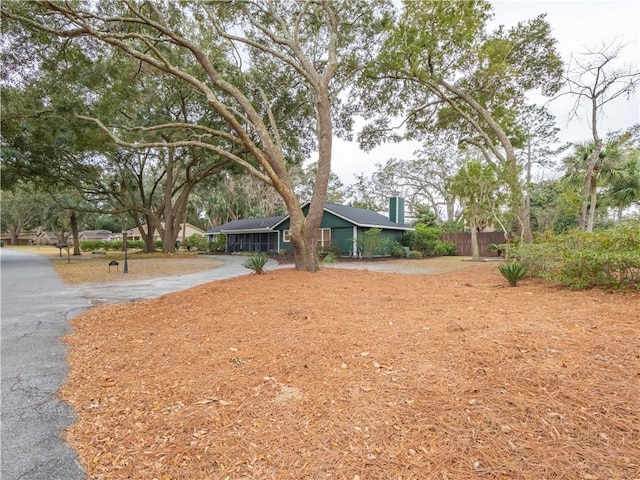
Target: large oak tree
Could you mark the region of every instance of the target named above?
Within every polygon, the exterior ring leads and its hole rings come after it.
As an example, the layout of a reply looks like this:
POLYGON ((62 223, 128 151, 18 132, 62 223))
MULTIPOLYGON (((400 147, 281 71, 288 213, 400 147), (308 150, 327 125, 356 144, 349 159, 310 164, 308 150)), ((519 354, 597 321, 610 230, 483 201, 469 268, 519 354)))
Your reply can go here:
POLYGON ((376 52, 380 33, 387 20, 388 6, 386 1, 292 1, 282 2, 242 1, 214 2, 196 1, 185 3, 125 0, 114 2, 70 2, 46 1, 2 4, 3 22, 12 22, 25 31, 58 39, 61 52, 68 41, 90 53, 123 54, 139 62, 141 76, 149 69, 178 80, 202 97, 207 107, 226 127, 218 130, 191 120, 155 125, 156 132, 175 133, 169 141, 129 141, 121 135, 122 130, 88 114, 82 117, 94 121, 113 141, 123 147, 170 148, 201 148, 242 166, 253 175, 273 187, 283 198, 291 219, 292 240, 297 270, 317 271, 316 240, 325 200, 331 167, 332 141, 334 134, 350 129, 349 109, 340 109, 339 94, 376 52), (318 167, 308 215, 303 214, 289 169, 288 159, 297 152, 286 151, 284 133, 311 139, 311 146, 318 150, 318 167), (289 117, 297 120, 296 112, 309 108, 313 115, 307 122, 293 125, 286 120, 276 121, 278 109, 296 106, 289 117), (311 124, 313 131, 311 138, 304 136, 311 124), (237 146, 242 146, 244 155, 237 155, 237 146))

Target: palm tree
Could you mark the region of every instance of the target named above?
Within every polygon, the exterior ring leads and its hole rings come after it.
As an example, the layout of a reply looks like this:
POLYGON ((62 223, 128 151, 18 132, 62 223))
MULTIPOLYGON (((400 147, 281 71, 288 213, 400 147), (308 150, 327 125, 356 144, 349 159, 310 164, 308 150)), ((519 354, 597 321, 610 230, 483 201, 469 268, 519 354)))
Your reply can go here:
MULTIPOLYGON (((597 200, 597 191, 599 186, 608 185, 624 179, 627 175, 623 162, 624 157, 619 142, 612 141, 605 144, 601 150, 596 163, 594 164, 589 187, 589 208, 586 232, 592 232, 594 223, 597 200)), ((573 153, 565 157, 562 162, 565 168, 565 180, 571 183, 579 185, 584 184, 590 160, 595 148, 594 142, 583 142, 575 145, 573 153)))
POLYGON ((624 209, 634 204, 640 205, 640 153, 636 153, 635 157, 629 158, 622 166, 625 175, 620 175, 611 182, 608 190, 605 195, 605 199, 609 205, 617 209, 617 218, 619 223, 622 219, 622 213, 624 209))

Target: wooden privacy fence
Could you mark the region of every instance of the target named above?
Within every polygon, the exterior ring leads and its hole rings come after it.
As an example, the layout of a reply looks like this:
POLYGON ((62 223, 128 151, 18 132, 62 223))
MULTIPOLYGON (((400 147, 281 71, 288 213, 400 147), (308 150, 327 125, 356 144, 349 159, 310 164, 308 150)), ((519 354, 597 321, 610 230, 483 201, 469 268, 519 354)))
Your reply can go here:
MULTIPOLYGON (((443 241, 455 244, 456 248, 454 255, 461 256, 472 256, 471 239, 471 233, 466 232, 464 233, 444 233, 440 236, 443 241)), ((479 253, 481 257, 493 257, 497 256, 497 252, 488 250, 488 245, 495 244, 497 245, 505 243, 505 237, 503 232, 478 232, 479 253)))

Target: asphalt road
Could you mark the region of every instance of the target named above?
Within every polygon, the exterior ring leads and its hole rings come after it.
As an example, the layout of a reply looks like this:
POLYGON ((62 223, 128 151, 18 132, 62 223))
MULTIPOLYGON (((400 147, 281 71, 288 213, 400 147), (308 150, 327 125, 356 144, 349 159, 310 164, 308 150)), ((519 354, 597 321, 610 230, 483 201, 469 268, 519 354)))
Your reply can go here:
POLYGON ((74 413, 70 406, 55 396, 67 373, 66 346, 59 339, 69 332, 69 319, 85 310, 91 303, 81 291, 64 286, 48 259, 0 248, 1 285, 1 346, 1 454, 0 477, 4 480, 67 480, 84 479, 84 474, 78 462, 76 453, 68 447, 59 433, 74 422, 74 413))
MULTIPOLYGON (((59 434, 74 422, 74 411, 69 405, 59 399, 56 393, 68 374, 67 349, 60 339, 70 331, 69 320, 93 305, 105 303, 115 304, 156 297, 170 292, 182 290, 200 284, 251 273, 242 266, 243 257, 221 257, 225 265, 215 269, 194 274, 146 280, 119 282, 115 284, 90 284, 73 287, 65 286, 48 260, 41 257, 0 248, 1 387, 0 476, 1 480, 73 480, 86 478, 76 455, 59 434)), ((277 268, 277 263, 270 260, 267 269, 277 268)))

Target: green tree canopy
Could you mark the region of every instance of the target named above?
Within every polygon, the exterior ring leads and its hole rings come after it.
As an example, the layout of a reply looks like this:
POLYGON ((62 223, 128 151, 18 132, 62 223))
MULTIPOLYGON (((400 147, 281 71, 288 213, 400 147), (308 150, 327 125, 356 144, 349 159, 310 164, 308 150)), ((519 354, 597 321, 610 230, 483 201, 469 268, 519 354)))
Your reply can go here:
POLYGON ((468 223, 471 233, 473 257, 479 257, 479 248, 477 238, 477 232, 489 225, 498 218, 499 208, 504 204, 505 198, 504 188, 505 183, 500 177, 500 172, 493 164, 481 162, 477 159, 469 162, 457 172, 451 182, 450 187, 451 192, 458 196, 463 203, 463 216, 468 223))
POLYGON ((105 2, 80 2, 47 1, 2 4, 3 28, 9 27, 13 39, 30 45, 56 47, 55 53, 45 56, 48 61, 55 62, 70 44, 82 51, 84 58, 92 59, 99 56, 115 59, 122 55, 137 62, 136 75, 170 77, 199 97, 206 111, 222 123, 224 128, 198 123, 199 116, 190 116, 185 120, 137 125, 160 134, 171 134, 171 139, 136 141, 127 136, 133 124, 110 125, 94 111, 75 117, 94 123, 117 145, 127 148, 201 148, 242 166, 253 175, 270 185, 282 196, 291 218, 292 242, 298 269, 317 271, 315 245, 331 169, 331 147, 334 133, 348 132, 351 112, 347 105, 341 105, 339 95, 377 52, 391 9, 387 1, 279 2, 252 2, 240 1, 218 2, 105 2), (296 152, 311 144, 318 150, 318 170, 308 215, 303 214, 289 167, 288 138, 295 138, 299 145, 293 147, 296 152))

